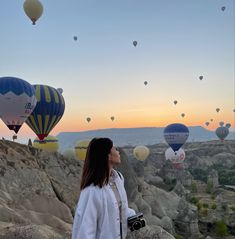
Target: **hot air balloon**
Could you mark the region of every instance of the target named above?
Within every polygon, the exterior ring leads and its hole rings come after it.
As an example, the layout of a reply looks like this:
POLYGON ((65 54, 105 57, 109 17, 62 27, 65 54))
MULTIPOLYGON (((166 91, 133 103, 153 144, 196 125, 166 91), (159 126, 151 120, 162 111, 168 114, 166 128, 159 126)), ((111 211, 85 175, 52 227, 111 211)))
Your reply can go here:
POLYGON ((209 122, 205 122, 205 125, 208 126, 209 126, 210 123, 209 122))
POLYGON ((179 123, 175 123, 167 126, 164 130, 164 137, 169 146, 175 151, 179 150, 181 146, 185 143, 189 135, 189 131, 187 127, 184 125, 179 123))
POLYGON ((12 138, 14 142, 17 138, 17 135, 15 133, 12 137, 12 138))
POLYGON ((15 131, 17 134, 22 125, 35 108, 37 101, 35 94, 35 90, 33 86, 24 80, 14 77, 1 77, 0 80, 0 117, 5 124, 6 124, 9 129, 15 131))
POLYGON ((170 160, 173 163, 183 163, 183 162, 185 158, 185 153, 183 149, 181 148, 178 150, 174 152, 172 148, 170 146, 165 152, 165 156, 166 160, 170 160))
POLYGON ((225 11, 226 7, 224 6, 222 6, 221 9, 223 11, 225 11))
POLYGON ((216 112, 219 112, 220 110, 220 108, 216 108, 216 112))
POLYGON ((147 85, 149 83, 146 81, 144 81, 144 85, 147 85))
POLYGON ((76 158, 74 149, 68 149, 64 151, 63 154, 64 157, 70 159, 75 159, 76 158))
POLYGON ((202 80, 203 78, 203 76, 199 76, 199 79, 202 80))
POLYGON ((229 129, 231 126, 231 125, 232 124, 228 123, 224 126, 229 129))
POLYGON ((181 117, 185 117, 185 114, 183 113, 182 112, 181 117))
POLYGON ((63 89, 61 88, 57 88, 57 91, 61 94, 63 94, 63 89))
POLYGON ((175 106, 178 102, 177 100, 174 100, 174 101, 175 106))
POLYGON ((23 7, 24 7, 24 10, 26 14, 31 20, 33 25, 35 25, 36 21, 40 18, 43 12, 43 6, 39 0, 25 0, 23 7))
POLYGON ((221 126, 223 127, 218 127, 215 132, 218 138, 222 141, 226 138, 229 133, 229 129, 226 127, 225 127, 221 126))
POLYGON ((140 145, 142 146, 136 146, 133 151, 133 154, 135 158, 141 161, 143 161, 148 157, 150 152, 149 148, 146 147, 146 146, 140 145))
POLYGON ((88 117, 86 119, 88 123, 92 120, 90 119, 92 118, 88 117))
POLYGON ((90 142, 90 140, 85 140, 77 142, 75 148, 74 147, 75 151, 75 155, 77 159, 81 160, 85 160, 87 149, 90 142))
POLYGON ((134 48, 135 47, 137 46, 137 41, 133 41, 134 48))
POLYGON ((57 152, 59 148, 59 144, 58 139, 54 136, 50 135, 46 137, 42 140, 39 140, 38 136, 33 142, 33 147, 40 149, 45 150, 52 152, 57 152))
POLYGON ((220 124, 218 125, 223 126, 224 124, 224 122, 222 121, 218 123, 220 124))
POLYGON ((112 116, 110 118, 113 122, 115 118, 116 117, 112 116))
POLYGON ((235 113, 235 109, 233 109, 234 114, 235 113))
POLYGON ((213 119, 210 119, 211 122, 213 122, 213 119))
POLYGON ((51 131, 57 124, 60 120, 64 114, 65 104, 63 96, 54 88, 50 86, 44 85, 34 85, 36 98, 37 98, 37 104, 34 110, 31 115, 30 115, 26 121, 27 125, 33 130, 40 140, 43 140, 51 131))
POLYGON ((74 36, 73 38, 76 42, 77 40, 77 36, 74 36))

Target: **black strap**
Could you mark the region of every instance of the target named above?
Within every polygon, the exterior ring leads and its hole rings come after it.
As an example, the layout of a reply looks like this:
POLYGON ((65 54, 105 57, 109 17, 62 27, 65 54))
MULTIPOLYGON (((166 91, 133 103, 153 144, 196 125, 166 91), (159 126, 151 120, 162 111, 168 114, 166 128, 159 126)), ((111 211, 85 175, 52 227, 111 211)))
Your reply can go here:
POLYGON ((122 178, 121 173, 118 171, 117 172, 119 176, 121 180, 122 178))

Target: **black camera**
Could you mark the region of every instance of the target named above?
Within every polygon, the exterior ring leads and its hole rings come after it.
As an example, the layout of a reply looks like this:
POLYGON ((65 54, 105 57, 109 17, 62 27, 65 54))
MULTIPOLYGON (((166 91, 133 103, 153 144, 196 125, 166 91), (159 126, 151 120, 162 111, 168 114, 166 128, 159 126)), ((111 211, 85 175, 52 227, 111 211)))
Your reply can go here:
POLYGON ((146 222, 144 218, 143 217, 143 213, 139 213, 133 216, 129 217, 128 218, 128 227, 129 227, 131 231, 139 230, 141 228, 146 226, 146 222))

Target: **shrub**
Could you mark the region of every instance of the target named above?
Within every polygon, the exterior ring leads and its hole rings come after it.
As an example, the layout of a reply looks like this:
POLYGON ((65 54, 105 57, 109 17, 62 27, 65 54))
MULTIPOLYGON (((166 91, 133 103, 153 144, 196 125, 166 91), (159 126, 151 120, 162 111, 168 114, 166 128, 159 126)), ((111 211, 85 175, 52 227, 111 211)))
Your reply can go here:
POLYGON ((196 205, 199 201, 199 199, 195 197, 192 197, 190 200, 190 202, 196 205))
POLYGON ((235 211, 235 206, 232 206, 231 209, 233 211, 235 211))
POLYGON ((175 239, 181 239, 183 238, 179 235, 178 234, 174 235, 175 239))
POLYGON ((222 237, 227 235, 228 231, 228 229, 225 223, 221 220, 222 221, 217 221, 215 225, 215 232, 217 236, 222 237))
POLYGON ((191 187, 191 191, 192 193, 196 193, 197 191, 197 186, 195 182, 192 182, 191 187))
POLYGON ((217 206, 214 202, 211 206, 211 209, 215 210, 217 207, 217 206))
POLYGON ((208 214, 208 210, 209 209, 205 208, 201 210, 201 215, 203 216, 207 216, 208 214))
POLYGON ((213 189, 213 183, 210 179, 207 183, 206 192, 207 193, 211 194, 213 189))
POLYGON ((201 204, 199 201, 196 205, 199 212, 202 207, 202 204, 201 204))
POLYGON ((208 208, 209 207, 207 203, 204 203, 202 204, 203 208, 208 208))

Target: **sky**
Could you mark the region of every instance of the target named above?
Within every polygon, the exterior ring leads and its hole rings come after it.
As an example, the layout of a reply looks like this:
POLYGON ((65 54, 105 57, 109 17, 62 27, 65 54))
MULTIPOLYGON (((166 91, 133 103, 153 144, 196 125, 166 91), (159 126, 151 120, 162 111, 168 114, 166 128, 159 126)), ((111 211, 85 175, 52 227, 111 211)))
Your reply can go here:
MULTIPOLYGON (((1 0, 0 7, 0 76, 14 76, 25 80, 32 84, 43 84, 58 88, 62 88, 66 106, 63 117, 50 134, 55 135, 61 132, 76 132, 88 130, 109 128, 146 127, 164 127, 171 123, 182 123, 188 126, 200 125, 214 131, 218 126, 220 121, 230 122, 234 129, 235 117, 235 89, 234 68, 235 60, 234 35, 235 9, 233 0, 99 0, 58 0, 54 1, 40 0, 44 8, 43 13, 34 26, 25 14, 23 7, 24 0, 1 0), (208 128, 204 123, 213 119, 208 128), (133 41, 138 41, 137 47, 133 47, 133 41), (220 108, 220 113, 216 112, 215 108, 220 108), (222 5, 226 7, 225 11, 221 10, 222 5), (111 115, 115 117, 114 121, 110 120, 111 115), (87 117, 91 118, 90 122, 85 121, 87 117), (185 118, 181 117, 181 113, 185 113, 185 118), (199 76, 203 76, 203 80, 199 80, 199 76), (175 106, 174 100, 179 101, 175 106), (77 42, 73 39, 77 35, 77 42), (146 86, 143 81, 149 82, 146 86)), ((19 139, 30 137, 35 138, 35 133, 24 123, 18 134, 19 139)), ((6 137, 12 137, 13 133, 0 121, 0 135, 6 137)))

